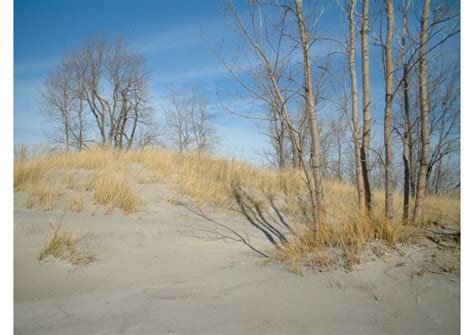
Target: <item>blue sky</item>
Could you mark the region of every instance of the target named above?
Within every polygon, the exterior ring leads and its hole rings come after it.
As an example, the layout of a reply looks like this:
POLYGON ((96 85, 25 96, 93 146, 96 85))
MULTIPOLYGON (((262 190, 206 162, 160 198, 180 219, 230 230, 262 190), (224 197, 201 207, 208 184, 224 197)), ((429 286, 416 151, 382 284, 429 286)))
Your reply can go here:
POLYGON ((167 97, 171 87, 181 88, 196 85, 205 93, 210 102, 213 115, 212 121, 218 130, 222 143, 219 149, 220 153, 257 162, 259 158, 255 154, 265 143, 265 139, 260 135, 252 122, 227 114, 219 110, 221 100, 216 94, 217 88, 230 79, 227 73, 199 36, 202 30, 207 38, 219 37, 218 29, 224 29, 224 24, 217 1, 192 1, 188 0, 166 1, 137 0, 133 1, 117 0, 70 0, 66 1, 54 0, 33 1, 29 0, 15 0, 14 25, 15 79, 14 88, 15 116, 14 136, 15 143, 33 144, 44 140, 43 129, 48 127, 39 113, 39 93, 47 75, 59 62, 64 51, 75 47, 86 37, 103 34, 110 36, 122 34, 135 49, 146 55, 152 74, 152 82, 151 89, 156 113, 160 114, 168 102, 167 97))
MULTIPOLYGON (((215 94, 222 88, 232 84, 232 80, 224 68, 199 37, 202 30, 206 40, 215 42, 224 39, 227 46, 232 46, 236 41, 226 28, 218 1, 211 0, 33 0, 14 0, 14 48, 15 70, 14 96, 15 110, 14 137, 15 143, 33 144, 44 140, 43 129, 48 127, 39 113, 39 92, 47 75, 59 62, 63 53, 79 44, 85 38, 96 35, 105 34, 112 37, 118 34, 124 35, 129 44, 146 56, 152 73, 152 83, 151 88, 154 106, 158 115, 162 113, 162 108, 167 106, 170 87, 181 88, 196 85, 207 95, 213 115, 212 119, 222 141, 219 152, 226 155, 243 158, 258 163, 262 160, 256 153, 266 146, 265 137, 258 132, 254 122, 224 113, 221 103, 235 104, 230 97, 215 94)), ((375 118, 383 107, 383 85, 381 79, 381 66, 379 50, 372 47, 372 82, 373 106, 375 118)), ((334 4, 323 17, 321 24, 322 32, 335 36, 342 31, 343 20, 339 9, 334 4)))

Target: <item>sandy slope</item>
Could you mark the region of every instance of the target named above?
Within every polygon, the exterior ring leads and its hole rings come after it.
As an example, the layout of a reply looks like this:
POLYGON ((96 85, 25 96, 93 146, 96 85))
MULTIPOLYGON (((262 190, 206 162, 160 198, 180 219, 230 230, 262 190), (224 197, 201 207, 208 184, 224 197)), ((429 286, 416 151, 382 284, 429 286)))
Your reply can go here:
POLYGON ((66 215, 67 227, 90 233, 83 243, 83 247, 95 252, 100 260, 86 267, 76 267, 57 261, 38 263, 36 258, 46 238, 48 222, 57 222, 61 212, 48 213, 22 209, 20 200, 15 211, 15 334, 454 334, 459 333, 459 274, 411 276, 416 268, 415 253, 408 262, 406 256, 390 255, 382 259, 360 265, 354 272, 307 273, 303 276, 293 274, 281 266, 262 265, 262 258, 240 242, 222 239, 219 233, 230 234, 220 223, 249 235, 253 244, 261 250, 271 251, 269 243, 258 230, 234 215, 216 211, 207 214, 215 221, 211 222, 182 207, 161 203, 146 213, 129 217, 114 215, 66 215), (394 266, 402 261, 404 265, 394 266))

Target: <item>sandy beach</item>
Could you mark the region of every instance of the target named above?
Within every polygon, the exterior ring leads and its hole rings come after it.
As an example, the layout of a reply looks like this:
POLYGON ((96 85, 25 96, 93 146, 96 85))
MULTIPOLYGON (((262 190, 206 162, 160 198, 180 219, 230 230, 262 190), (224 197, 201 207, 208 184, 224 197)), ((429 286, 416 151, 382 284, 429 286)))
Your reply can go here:
POLYGON ((129 216, 111 215, 66 214, 62 222, 68 229, 87 234, 81 241, 81 247, 95 255, 97 260, 87 265, 74 266, 66 262, 50 259, 39 263, 36 257, 46 241, 50 227, 61 219, 62 211, 47 212, 23 209, 23 194, 18 192, 15 201, 14 319, 16 334, 459 334, 460 281, 458 273, 433 274, 418 272, 422 260, 430 250, 411 248, 363 262, 352 271, 337 270, 325 272, 305 271, 302 276, 281 265, 267 263, 264 258, 239 241, 232 240, 229 228, 248 237, 258 250, 271 253, 272 247, 262 233, 232 213, 215 209, 205 212, 206 219, 190 206, 181 206, 162 201, 147 211, 129 216))

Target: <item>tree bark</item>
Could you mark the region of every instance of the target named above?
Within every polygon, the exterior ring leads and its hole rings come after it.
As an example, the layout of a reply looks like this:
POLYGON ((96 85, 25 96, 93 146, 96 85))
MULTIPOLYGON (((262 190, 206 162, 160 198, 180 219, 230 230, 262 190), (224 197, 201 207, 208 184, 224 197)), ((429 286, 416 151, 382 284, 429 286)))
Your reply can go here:
POLYGON ((410 0, 405 4, 404 2, 402 25, 402 42, 401 58, 403 65, 403 97, 404 119, 403 161, 404 167, 404 177, 403 200, 403 208, 402 221, 407 222, 409 218, 410 190, 411 176, 410 178, 411 170, 410 165, 412 157, 411 151, 412 147, 412 137, 411 120, 409 98, 409 66, 406 55, 407 54, 408 16, 411 0, 410 0))
POLYGON ((414 213, 414 220, 417 224, 421 224, 425 199, 426 195, 428 164, 430 149, 429 113, 430 114, 428 99, 428 72, 426 56, 427 52, 428 22, 430 14, 430 0, 425 0, 421 25, 420 51, 419 70, 419 75, 420 85, 419 89, 420 93, 421 121, 421 150, 420 167, 418 177, 417 193, 416 195, 414 213))
POLYGON ((363 0, 363 17, 361 37, 362 70, 363 88, 363 130, 361 152, 361 164, 364 187, 365 203, 367 214, 371 216, 372 206, 372 197, 370 183, 369 154, 371 130, 370 91, 370 66, 369 43, 369 35, 370 31, 369 18, 369 0, 363 0))
POLYGON ((393 157, 391 137, 392 108, 393 96, 393 58, 392 53, 394 21, 393 0, 385 0, 386 13, 387 19, 387 27, 385 48, 385 84, 386 88, 385 97, 384 133, 385 157, 385 219, 389 222, 393 222, 394 211, 393 206, 393 194, 394 190, 393 175, 393 157))
MULTIPOLYGON (((298 20, 298 24, 301 43, 304 59, 305 98, 306 102, 305 111, 308 117, 311 137, 311 166, 313 177, 314 186, 317 204, 317 208, 318 218, 314 225, 324 224, 326 221, 326 216, 325 203, 322 180, 322 170, 320 152, 320 137, 315 108, 315 104, 312 83, 312 73, 311 66, 310 49, 303 11, 303 5, 302 0, 296 0, 296 8, 298 20)), ((316 226, 314 230, 318 230, 316 226)))
POLYGON ((356 70, 356 37, 355 22, 354 22, 357 0, 350 0, 349 21, 350 29, 349 50, 349 63, 351 82, 351 100, 354 144, 356 169, 356 182, 359 206, 362 211, 365 207, 365 202, 364 183, 361 158, 361 141, 359 121, 359 117, 358 104, 359 100, 358 89, 358 82, 356 70))
POLYGON ((83 101, 82 97, 79 97, 79 108, 78 112, 79 122, 79 131, 78 146, 78 150, 81 152, 84 146, 84 127, 85 129, 84 122, 84 110, 83 101))

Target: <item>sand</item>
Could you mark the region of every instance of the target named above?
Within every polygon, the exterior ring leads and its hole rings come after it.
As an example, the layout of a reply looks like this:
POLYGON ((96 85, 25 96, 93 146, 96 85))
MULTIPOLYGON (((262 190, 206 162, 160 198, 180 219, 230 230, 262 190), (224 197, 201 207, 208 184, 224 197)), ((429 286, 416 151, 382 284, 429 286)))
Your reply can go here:
POLYGON ((458 334, 460 326, 460 281, 458 273, 421 273, 417 259, 429 251, 410 248, 359 264, 352 272, 340 270, 325 272, 305 271, 303 276, 277 264, 264 264, 264 258, 239 241, 223 237, 235 237, 225 226, 249 238, 253 246, 264 253, 271 253, 272 248, 261 232, 233 213, 215 210, 205 213, 209 219, 201 217, 188 208, 161 201, 143 213, 126 216, 115 214, 67 214, 64 219, 67 228, 88 234, 81 243, 82 248, 96 255, 97 261, 85 266, 74 266, 63 261, 51 260, 39 263, 37 257, 46 240, 50 222, 56 224, 62 215, 61 211, 46 212, 24 209, 20 193, 15 198, 14 275, 14 312, 15 334, 458 334))

